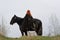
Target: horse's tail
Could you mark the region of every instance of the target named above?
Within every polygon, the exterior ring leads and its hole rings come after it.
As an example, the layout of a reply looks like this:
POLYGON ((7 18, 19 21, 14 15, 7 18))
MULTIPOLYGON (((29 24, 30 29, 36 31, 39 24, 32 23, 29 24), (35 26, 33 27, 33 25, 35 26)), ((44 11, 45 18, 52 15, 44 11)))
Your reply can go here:
POLYGON ((35 19, 34 19, 36 24, 39 26, 36 26, 36 31, 37 35, 42 35, 42 24, 41 20, 35 19))

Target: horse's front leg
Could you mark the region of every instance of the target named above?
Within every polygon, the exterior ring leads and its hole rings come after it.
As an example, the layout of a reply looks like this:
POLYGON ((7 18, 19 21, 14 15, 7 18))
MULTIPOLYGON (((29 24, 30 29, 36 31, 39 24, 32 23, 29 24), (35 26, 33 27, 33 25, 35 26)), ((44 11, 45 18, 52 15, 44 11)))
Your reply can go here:
POLYGON ((23 31, 22 30, 21 33, 23 37, 24 35, 23 31))
POLYGON ((25 31, 25 35, 28 36, 27 31, 25 31))

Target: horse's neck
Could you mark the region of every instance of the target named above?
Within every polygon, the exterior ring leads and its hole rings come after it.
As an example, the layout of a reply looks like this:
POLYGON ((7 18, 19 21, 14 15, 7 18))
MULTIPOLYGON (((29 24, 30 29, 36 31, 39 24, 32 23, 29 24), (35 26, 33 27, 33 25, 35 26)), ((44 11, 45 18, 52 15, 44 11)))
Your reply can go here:
POLYGON ((17 22, 18 25, 21 26, 23 21, 23 17, 22 19, 18 19, 17 22))

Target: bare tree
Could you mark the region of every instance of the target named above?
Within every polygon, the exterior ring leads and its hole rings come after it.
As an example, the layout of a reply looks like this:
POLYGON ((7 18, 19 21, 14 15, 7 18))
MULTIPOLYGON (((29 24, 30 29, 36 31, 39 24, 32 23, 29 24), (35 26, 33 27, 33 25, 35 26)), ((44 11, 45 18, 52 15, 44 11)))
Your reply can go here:
POLYGON ((5 37, 6 34, 6 29, 5 28, 3 16, 2 17, 2 32, 5 37))
POLYGON ((49 19, 50 24, 49 29, 50 32, 49 35, 53 33, 55 35, 57 35, 59 30, 58 27, 59 29, 59 22, 57 16, 55 14, 51 14, 50 18, 49 19))

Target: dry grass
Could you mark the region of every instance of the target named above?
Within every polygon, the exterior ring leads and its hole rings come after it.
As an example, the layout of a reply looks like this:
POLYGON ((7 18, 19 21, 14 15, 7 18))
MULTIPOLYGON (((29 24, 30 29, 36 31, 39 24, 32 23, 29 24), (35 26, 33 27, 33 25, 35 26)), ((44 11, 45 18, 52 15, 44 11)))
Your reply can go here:
POLYGON ((60 36, 51 37, 41 36, 31 36, 27 37, 29 36, 24 36, 20 38, 8 38, 1 35, 0 36, 0 40, 60 40, 60 36))

